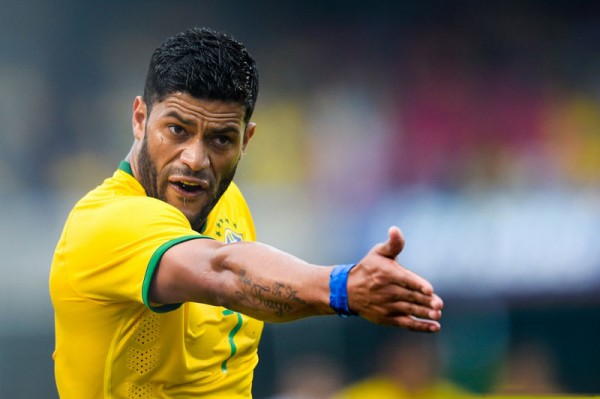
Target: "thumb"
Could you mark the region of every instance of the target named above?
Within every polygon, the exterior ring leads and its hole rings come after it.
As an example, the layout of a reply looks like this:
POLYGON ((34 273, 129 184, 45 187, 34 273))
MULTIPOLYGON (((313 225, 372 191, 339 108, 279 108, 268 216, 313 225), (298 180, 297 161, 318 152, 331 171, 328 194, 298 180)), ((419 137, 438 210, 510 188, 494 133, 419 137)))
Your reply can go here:
POLYGON ((402 250, 404 246, 405 241, 402 233, 400 229, 395 226, 391 226, 388 231, 388 240, 380 245, 377 251, 380 255, 388 258, 395 259, 402 250))

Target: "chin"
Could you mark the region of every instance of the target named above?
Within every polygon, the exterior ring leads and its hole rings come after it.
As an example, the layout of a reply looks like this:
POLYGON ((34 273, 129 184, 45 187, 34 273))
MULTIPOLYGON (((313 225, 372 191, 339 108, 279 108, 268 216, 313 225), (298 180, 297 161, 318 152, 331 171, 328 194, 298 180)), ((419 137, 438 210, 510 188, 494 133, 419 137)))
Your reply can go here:
POLYGON ((211 207, 205 207, 195 212, 190 212, 190 210, 182 210, 182 212, 186 217, 190 223, 192 229, 198 232, 201 232, 205 225, 211 207))
POLYGON ((200 210, 192 210, 178 207, 178 208, 190 222, 191 223, 192 223, 196 220, 201 217, 202 211, 200 210))

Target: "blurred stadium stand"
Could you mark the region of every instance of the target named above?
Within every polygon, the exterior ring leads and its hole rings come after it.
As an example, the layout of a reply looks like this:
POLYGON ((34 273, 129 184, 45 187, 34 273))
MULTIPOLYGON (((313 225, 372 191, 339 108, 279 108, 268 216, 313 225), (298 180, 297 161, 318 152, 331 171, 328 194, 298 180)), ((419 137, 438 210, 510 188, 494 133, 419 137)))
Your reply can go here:
MULTIPOLYGON (((65 217, 76 199, 111 174, 131 144, 130 111, 134 96, 141 93, 149 53, 165 38, 189 26, 202 25, 224 30, 243 41, 256 57, 261 75, 261 91, 255 117, 259 129, 239 170, 237 179, 254 211, 259 239, 314 262, 330 264, 355 261, 376 242, 383 240, 389 224, 399 224, 408 242, 399 262, 431 279, 447 303, 440 340, 444 373, 473 392, 488 393, 510 385, 506 369, 523 343, 536 343, 553 361, 554 388, 568 393, 600 393, 600 347, 596 343, 600 320, 600 87, 600 3, 593 1, 340 1, 124 1, 27 0, 0 2, 0 151, 1 251, 0 398, 55 397, 52 372, 53 324, 47 282, 52 253, 65 217)), ((266 327, 255 385, 257 399, 275 394, 278 375, 297 356, 312 352, 332 357, 349 383, 369 374, 376 343, 391 331, 356 320, 319 318, 266 327)))

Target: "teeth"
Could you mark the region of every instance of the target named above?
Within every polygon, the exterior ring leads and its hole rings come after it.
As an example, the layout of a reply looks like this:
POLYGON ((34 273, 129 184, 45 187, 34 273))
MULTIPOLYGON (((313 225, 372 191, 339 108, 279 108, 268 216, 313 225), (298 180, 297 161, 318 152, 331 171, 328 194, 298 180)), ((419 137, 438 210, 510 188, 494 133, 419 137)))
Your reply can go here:
POLYGON ((182 184, 189 186, 198 186, 199 184, 193 182, 185 181, 181 181, 182 184))

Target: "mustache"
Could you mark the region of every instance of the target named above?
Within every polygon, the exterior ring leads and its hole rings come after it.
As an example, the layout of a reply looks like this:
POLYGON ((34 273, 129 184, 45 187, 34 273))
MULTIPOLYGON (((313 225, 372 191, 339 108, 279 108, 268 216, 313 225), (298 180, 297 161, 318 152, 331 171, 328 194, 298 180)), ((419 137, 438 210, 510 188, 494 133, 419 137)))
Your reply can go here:
POLYGON ((214 178, 208 171, 204 169, 196 172, 188 168, 176 167, 168 171, 168 175, 173 175, 180 176, 186 178, 190 178, 202 180, 205 180, 209 182, 212 187, 216 183, 214 178))

